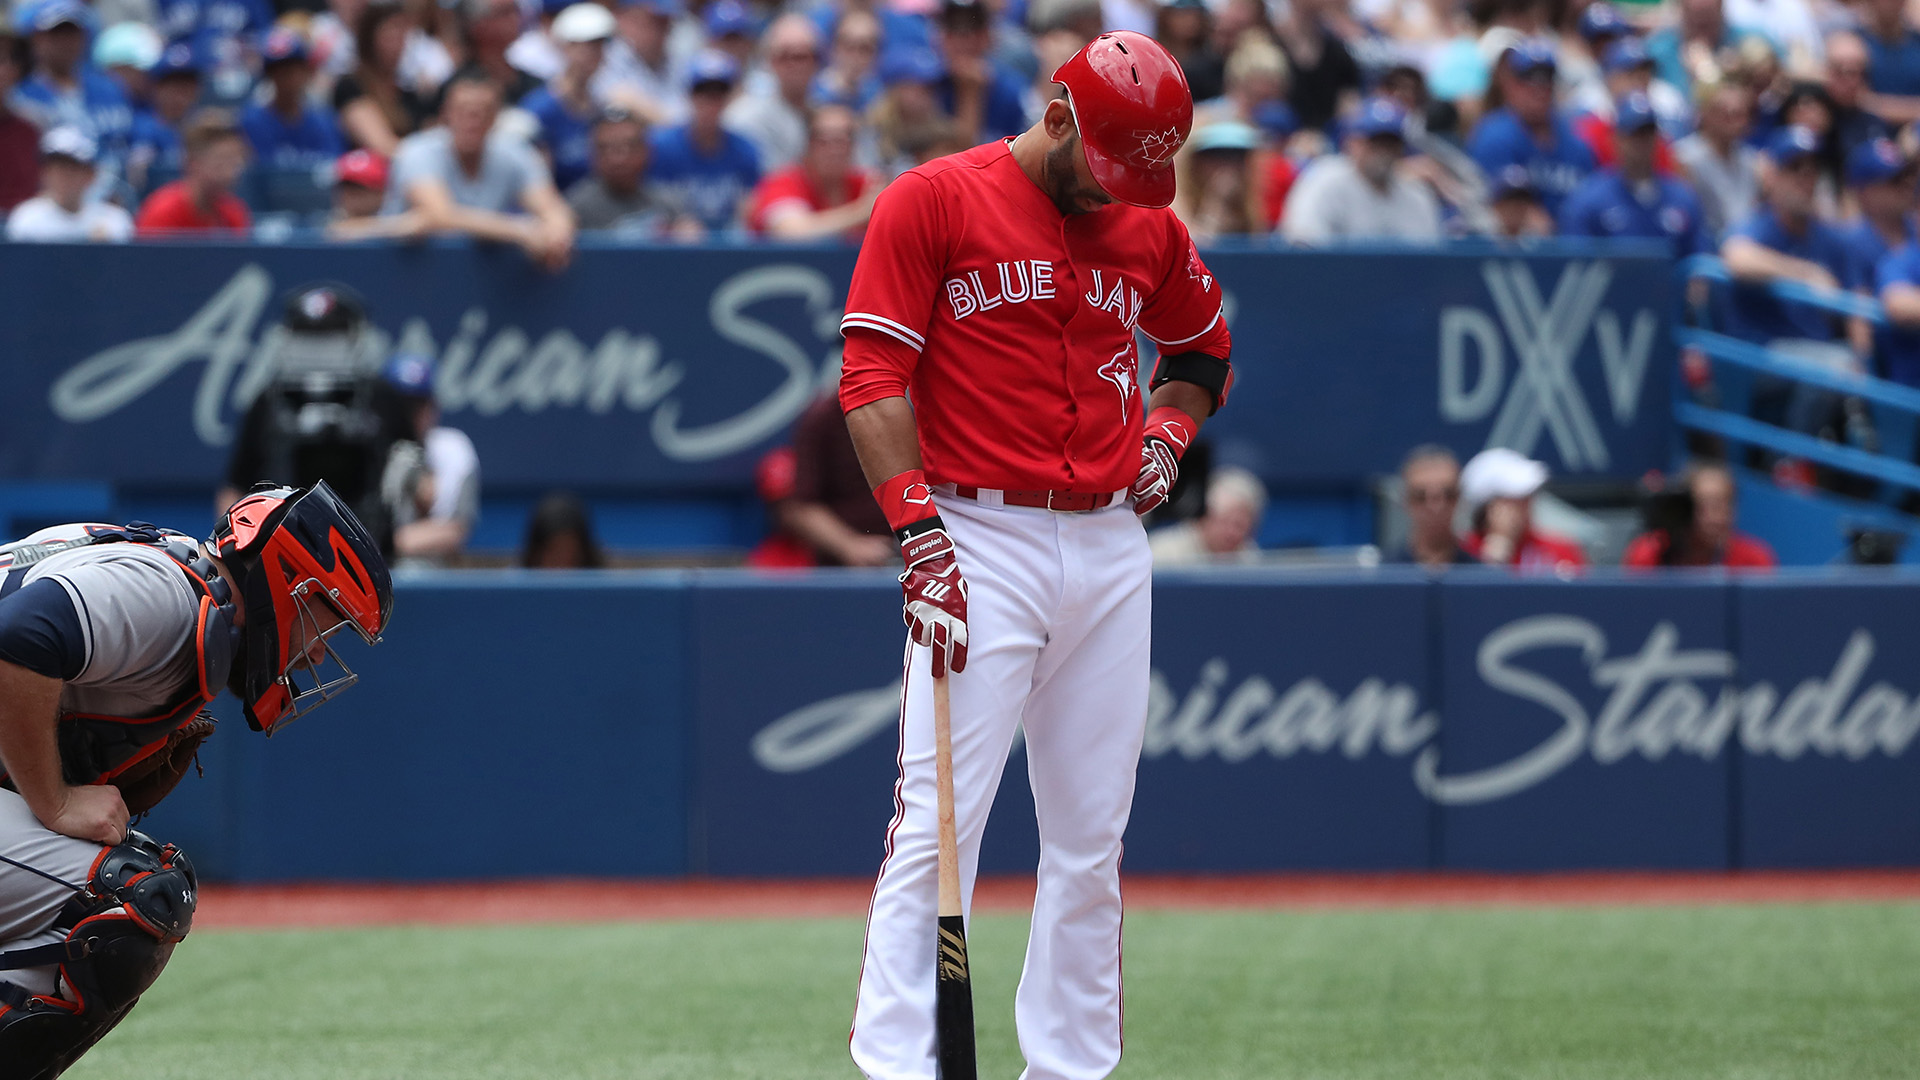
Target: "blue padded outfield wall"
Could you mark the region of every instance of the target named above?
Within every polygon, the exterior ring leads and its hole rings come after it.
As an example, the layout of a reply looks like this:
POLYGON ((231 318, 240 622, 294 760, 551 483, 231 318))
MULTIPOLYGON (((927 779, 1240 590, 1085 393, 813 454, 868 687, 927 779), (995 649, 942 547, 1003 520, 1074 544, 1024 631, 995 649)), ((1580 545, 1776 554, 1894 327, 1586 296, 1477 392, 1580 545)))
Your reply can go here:
MULTIPOLYGON (((1152 708, 1126 859, 1129 871, 1352 870, 1920 866, 1920 574, 1791 572, 1774 578, 1600 576, 1569 582, 1467 570, 1437 581, 1406 571, 1309 575, 1250 571, 1201 576, 1164 575, 1156 582, 1152 708)), ((155 835, 181 843, 211 876, 252 880, 482 878, 546 875, 871 875, 892 807, 901 630, 897 586, 884 572, 839 571, 792 577, 715 573, 439 574, 404 579, 386 644, 345 647, 364 684, 269 742, 229 719, 203 752, 207 776, 189 779, 148 824, 155 835)), ((988 872, 1030 871, 1038 852, 1023 756, 1014 751, 982 857, 988 872)))
MULTIPOLYGON (((221 475, 237 419, 264 381, 285 292, 318 279, 342 280, 362 293, 388 339, 438 358, 438 390, 448 421, 474 437, 491 493, 565 486, 588 490, 749 491, 753 464, 838 369, 840 315, 855 253, 849 248, 587 248, 557 277, 538 272, 517 251, 446 246, 10 245, 0 263, 0 290, 10 310, 0 329, 8 392, 0 397, 0 477, 91 481, 204 491, 221 475)), ((1495 442, 1539 455, 1561 473, 1630 477, 1669 464, 1672 262, 1647 246, 1574 244, 1534 249, 1317 253, 1241 250, 1208 253, 1237 339, 1234 402, 1207 430, 1224 455, 1281 485, 1344 484, 1393 468, 1412 444, 1442 441, 1465 456, 1495 442)))

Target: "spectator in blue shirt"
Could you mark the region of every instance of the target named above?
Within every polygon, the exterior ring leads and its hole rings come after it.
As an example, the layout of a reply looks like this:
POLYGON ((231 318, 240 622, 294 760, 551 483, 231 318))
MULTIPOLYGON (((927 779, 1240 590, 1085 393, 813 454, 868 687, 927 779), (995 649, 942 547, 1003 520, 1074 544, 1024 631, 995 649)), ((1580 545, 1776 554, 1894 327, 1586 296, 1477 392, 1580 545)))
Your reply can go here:
POLYGON ((1876 269, 1880 297, 1891 325, 1879 337, 1880 374, 1884 377, 1911 387, 1920 388, 1920 245, 1909 242, 1886 256, 1876 269))
POLYGON ((210 101, 231 105, 243 101, 252 87, 258 62, 253 46, 274 26, 273 10, 266 0, 158 0, 161 32, 170 41, 183 40, 190 44, 200 65, 210 101))
POLYGON ((303 36, 283 27, 268 33, 261 47, 265 83, 272 89, 267 100, 254 102, 241 113, 240 124, 252 147, 255 161, 266 170, 311 172, 317 167, 329 165, 346 150, 333 111, 309 100, 308 94, 315 72, 303 36))
POLYGON ((592 128, 601 108, 591 88, 603 64, 606 46, 617 30, 615 17, 599 3, 583 2, 570 5, 556 17, 549 32, 562 53, 562 69, 550 82, 523 98, 520 105, 537 119, 540 125, 539 141, 549 156, 556 188, 563 193, 590 172, 592 163, 592 128))
POLYGON ((1868 89, 1867 80, 1870 58, 1866 44, 1860 36, 1851 32, 1836 32, 1826 38, 1825 90, 1833 108, 1833 137, 1838 158, 1843 161, 1858 146, 1877 138, 1891 137, 1893 132, 1887 123, 1868 108, 1868 89))
POLYGON ((1560 214, 1560 233, 1566 236, 1659 238, 1671 241, 1675 255, 1683 257, 1710 251, 1711 245, 1704 226, 1704 214, 1694 193, 1681 181, 1657 174, 1654 163, 1659 139, 1658 119, 1648 95, 1636 93, 1621 98, 1615 107, 1614 135, 1616 166, 1593 174, 1564 202, 1560 214))
POLYGON ((721 117, 739 79, 739 66, 730 55, 711 49, 697 57, 690 70, 690 120, 685 124, 660 130, 654 138, 650 179, 659 183, 711 233, 729 233, 736 228, 747 197, 760 180, 761 170, 757 155, 750 141, 721 127, 721 117))
POLYGON ((134 114, 120 84, 85 63, 92 12, 77 0, 40 0, 24 6, 16 13, 22 29, 32 33, 33 72, 15 89, 13 107, 43 131, 67 125, 78 129, 94 141, 98 151, 96 194, 108 193, 123 175, 134 114))
POLYGON ((945 0, 940 13, 937 38, 947 70, 939 91, 946 114, 952 116, 966 145, 970 146, 1022 133, 1029 125, 1026 102, 1027 84, 992 58, 991 16, 982 0, 945 0))
MULTIPOLYGON (((1878 94, 1920 99, 1920 35, 1907 19, 1905 0, 1864 0, 1856 9, 1861 18, 1861 30, 1871 58, 1867 79, 1870 89, 1878 94)), ((1919 99, 1908 106, 1920 106, 1919 99)))
POLYGON ((1550 44, 1529 38, 1507 49, 1495 71, 1495 88, 1502 104, 1483 117, 1469 140, 1468 151, 1486 175, 1497 175, 1506 167, 1517 164, 1527 168, 1545 209, 1556 216, 1563 200, 1597 167, 1591 148, 1577 136, 1570 124, 1554 108, 1555 59, 1550 44))
POLYGON ((202 96, 201 76, 190 46, 181 42, 168 46, 155 66, 148 71, 150 90, 149 108, 135 110, 130 134, 127 177, 134 190, 143 196, 159 186, 179 178, 184 170, 184 146, 182 135, 187 118, 198 106, 202 96))
POLYGON ((879 96, 883 86, 877 70, 882 36, 881 22, 873 12, 853 8, 840 16, 833 33, 828 63, 815 78, 812 95, 820 102, 844 105, 863 114, 879 96))
POLYGON ((1860 218, 1841 231, 1854 259, 1853 284, 1867 293, 1877 292, 1876 270, 1881 261, 1897 247, 1915 242, 1915 164, 1889 139, 1879 139, 1857 146, 1847 159, 1846 180, 1860 207, 1860 218))

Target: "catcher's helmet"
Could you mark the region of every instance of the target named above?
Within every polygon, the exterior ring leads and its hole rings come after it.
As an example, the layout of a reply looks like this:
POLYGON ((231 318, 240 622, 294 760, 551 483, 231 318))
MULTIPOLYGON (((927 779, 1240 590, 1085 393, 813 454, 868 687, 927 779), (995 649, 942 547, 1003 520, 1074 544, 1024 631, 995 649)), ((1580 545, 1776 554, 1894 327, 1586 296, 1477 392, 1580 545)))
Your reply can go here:
POLYGON ((245 611, 241 662, 234 665, 227 685, 241 699, 249 726, 270 734, 352 685, 357 679, 326 640, 348 626, 369 644, 377 644, 391 614, 392 592, 390 574, 374 540, 344 502, 322 481, 307 490, 263 484, 234 504, 217 525, 208 545, 227 568, 245 611), (330 680, 318 668, 329 659, 341 672, 330 680), (295 685, 294 671, 307 670, 309 687, 295 685))
POLYGON ((282 325, 290 332, 308 334, 350 334, 359 332, 366 324, 366 309, 358 295, 345 285, 322 283, 303 287, 287 295, 282 325))
POLYGON ((1190 134, 1193 108, 1191 92, 1179 63, 1157 41, 1129 30, 1102 34, 1057 69, 1052 79, 1064 86, 1093 178, 1107 194, 1122 202, 1154 209, 1170 205, 1175 189, 1173 159, 1190 134))

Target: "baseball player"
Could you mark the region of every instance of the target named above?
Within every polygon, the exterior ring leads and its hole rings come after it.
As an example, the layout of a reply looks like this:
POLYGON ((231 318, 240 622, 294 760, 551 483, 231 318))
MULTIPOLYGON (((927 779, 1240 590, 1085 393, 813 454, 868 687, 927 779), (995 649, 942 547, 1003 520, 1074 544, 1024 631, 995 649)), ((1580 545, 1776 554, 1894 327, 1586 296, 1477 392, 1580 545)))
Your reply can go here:
POLYGON ((184 854, 128 828, 131 814, 143 813, 169 793, 214 725, 202 709, 226 686, 240 699, 249 725, 270 735, 355 682, 327 639, 348 627, 373 644, 389 622, 391 581, 376 544, 342 501, 323 483, 306 490, 264 486, 239 499, 205 543, 145 524, 56 526, 0 548, 0 897, 0 1079, 41 1080, 57 1076, 122 1019, 156 978, 190 927, 196 902, 194 870, 184 854))
POLYGON ((937 847, 931 680, 949 672, 956 819, 963 893, 969 906, 983 828, 1017 729, 1024 728, 1042 848, 1032 930, 1015 1009, 1027 1080, 1106 1077, 1121 1057, 1120 858, 1148 705, 1150 551, 1137 515, 1160 505, 1177 477, 1181 454, 1226 396, 1232 378, 1220 290, 1172 211, 1173 159, 1191 127, 1192 99, 1179 65, 1156 41, 1131 32, 1102 34, 1053 74, 1065 91, 1024 134, 933 161, 901 175, 880 197, 849 289, 841 399, 862 466, 902 547, 907 648, 896 808, 872 905, 851 1045, 856 1065, 875 1080, 934 1077, 937 847), (1143 423, 1135 329, 1161 345, 1143 423))

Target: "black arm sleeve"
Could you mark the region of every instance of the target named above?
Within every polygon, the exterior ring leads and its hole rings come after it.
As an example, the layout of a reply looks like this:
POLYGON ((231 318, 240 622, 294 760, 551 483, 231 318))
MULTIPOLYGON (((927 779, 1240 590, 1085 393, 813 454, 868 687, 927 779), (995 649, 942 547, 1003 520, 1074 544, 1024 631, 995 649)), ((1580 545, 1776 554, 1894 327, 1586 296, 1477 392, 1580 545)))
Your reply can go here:
POLYGON ((0 658, 43 676, 64 681, 78 677, 84 669, 86 661, 85 638, 79 615, 65 588, 52 578, 42 578, 13 593, 0 603, 0 658))

